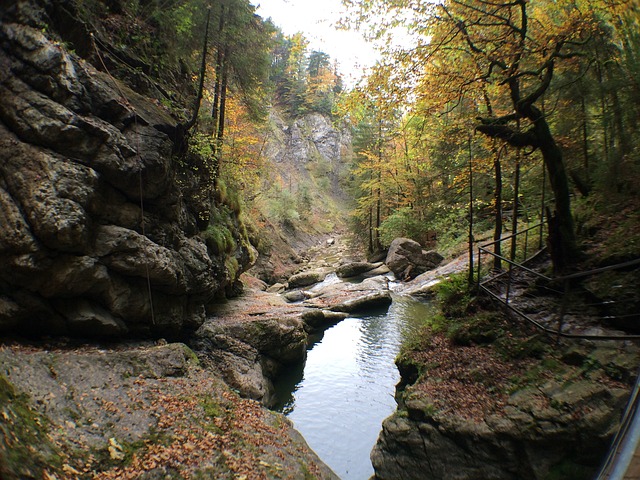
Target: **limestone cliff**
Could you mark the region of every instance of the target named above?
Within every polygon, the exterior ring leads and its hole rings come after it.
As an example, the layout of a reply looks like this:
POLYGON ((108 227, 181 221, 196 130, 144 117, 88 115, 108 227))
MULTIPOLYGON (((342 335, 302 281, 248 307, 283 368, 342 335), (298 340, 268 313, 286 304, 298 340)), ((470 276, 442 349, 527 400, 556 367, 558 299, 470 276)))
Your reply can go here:
POLYGON ((263 252, 252 273, 268 283, 283 282, 294 272, 301 261, 299 253, 330 238, 338 231, 343 231, 350 201, 345 191, 344 179, 348 172, 352 149, 352 138, 350 126, 343 122, 335 124, 329 116, 315 112, 310 112, 295 118, 288 118, 277 106, 270 108, 268 125, 269 129, 265 145, 265 155, 269 163, 265 184, 272 186, 265 193, 271 208, 276 207, 269 219, 265 219, 265 233, 273 247, 263 252))
MULTIPOLYGON (((170 335, 198 327, 204 320, 206 303, 234 282, 250 261, 249 249, 235 210, 216 203, 200 170, 188 167, 202 160, 195 157, 178 157, 179 121, 150 99, 138 94, 107 72, 101 72, 64 46, 55 30, 55 15, 69 2, 18 1, 2 11, 0 19, 0 233, 0 332, 12 331, 33 335, 48 333, 90 336, 134 334, 170 335), (234 247, 218 253, 205 240, 209 210, 215 207, 226 214, 225 226, 234 238, 234 247)), ((92 52, 90 42, 75 51, 92 52)))

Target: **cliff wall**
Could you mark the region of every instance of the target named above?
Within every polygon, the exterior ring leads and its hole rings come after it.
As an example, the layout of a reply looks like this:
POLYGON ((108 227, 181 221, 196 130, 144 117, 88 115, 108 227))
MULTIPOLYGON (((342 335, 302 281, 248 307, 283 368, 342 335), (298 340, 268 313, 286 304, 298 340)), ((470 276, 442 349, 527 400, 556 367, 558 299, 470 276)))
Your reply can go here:
MULTIPOLYGON (((0 21, 0 231, 0 331, 36 335, 47 333, 92 336, 135 334, 176 335, 186 329, 196 329, 205 319, 205 304, 232 284, 251 260, 245 234, 234 210, 217 205, 200 169, 189 167, 203 159, 175 155, 180 149, 179 122, 150 98, 144 97, 67 49, 55 32, 56 16, 67 2, 18 2, 3 11, 0 21), (219 207, 227 214, 226 226, 234 238, 234 248, 221 253, 207 247, 202 231, 208 227, 209 209, 219 207)), ((81 50, 92 52, 91 43, 81 50)), ((82 37, 92 43, 93 36, 82 37)))

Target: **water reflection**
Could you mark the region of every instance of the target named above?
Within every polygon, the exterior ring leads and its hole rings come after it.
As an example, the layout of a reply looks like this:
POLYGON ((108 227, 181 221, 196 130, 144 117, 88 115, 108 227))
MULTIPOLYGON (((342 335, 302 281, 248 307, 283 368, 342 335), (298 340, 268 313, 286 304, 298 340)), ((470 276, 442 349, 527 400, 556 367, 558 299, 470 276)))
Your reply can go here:
POLYGON ((368 456, 378 436, 382 421, 395 410, 394 389, 399 377, 394 361, 403 338, 411 335, 432 314, 429 305, 406 297, 396 297, 388 312, 378 311, 366 316, 349 318, 328 329, 322 338, 311 345, 305 365, 291 371, 275 385, 281 395, 280 410, 286 413, 317 454, 343 479, 367 479, 374 473, 368 456))

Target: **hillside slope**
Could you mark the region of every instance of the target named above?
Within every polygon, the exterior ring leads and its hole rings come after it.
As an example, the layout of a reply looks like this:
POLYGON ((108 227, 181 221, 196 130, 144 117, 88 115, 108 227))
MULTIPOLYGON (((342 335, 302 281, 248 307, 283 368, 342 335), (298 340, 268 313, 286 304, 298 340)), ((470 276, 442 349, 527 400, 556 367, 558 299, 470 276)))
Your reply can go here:
POLYGON ((282 281, 294 270, 309 247, 323 243, 328 239, 344 233, 351 202, 344 189, 345 180, 352 154, 351 131, 347 124, 335 125, 330 117, 312 112, 297 118, 287 118, 278 107, 272 107, 269 116, 269 132, 265 152, 268 161, 267 176, 263 182, 263 196, 259 201, 262 211, 269 212, 262 219, 263 232, 270 247, 262 251, 256 265, 251 272, 267 283, 282 281))

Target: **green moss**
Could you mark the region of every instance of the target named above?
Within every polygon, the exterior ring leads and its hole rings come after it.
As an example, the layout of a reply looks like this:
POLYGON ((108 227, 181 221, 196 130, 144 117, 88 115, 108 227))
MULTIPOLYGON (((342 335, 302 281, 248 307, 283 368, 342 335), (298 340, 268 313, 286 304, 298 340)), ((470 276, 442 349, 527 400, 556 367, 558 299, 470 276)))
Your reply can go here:
POLYGON ((182 343, 182 347, 187 358, 189 363, 193 365, 200 365, 200 361, 198 357, 194 351, 186 345, 182 343))
POLYGON ((202 399, 201 404, 206 415, 211 419, 215 418, 219 418, 225 415, 226 409, 217 401, 212 397, 209 396, 202 399))
POLYGON ((510 379, 510 382, 506 392, 510 394, 526 388, 530 386, 539 385, 543 383, 551 376, 561 376, 566 370, 566 366, 554 358, 545 358, 544 360, 529 367, 524 373, 510 379))
POLYGON ((474 297, 468 283, 467 272, 463 272, 452 275, 433 287, 437 300, 441 306, 443 313, 448 317, 460 317, 465 316, 474 297))
POLYGON ((234 257, 228 257, 225 261, 225 266, 227 270, 228 274, 228 277, 233 280, 237 278, 240 268, 238 260, 234 257))
POLYGON ((551 348, 546 337, 538 334, 524 337, 512 335, 501 336, 495 344, 497 350, 505 359, 515 359, 534 358, 541 359, 545 354, 549 353, 551 348))
POLYGON ((210 224, 202 235, 209 249, 213 251, 214 254, 218 255, 224 253, 231 253, 235 248, 235 242, 231 232, 228 227, 223 224, 210 224))
POLYGON ((0 375, 0 477, 9 480, 23 478, 40 478, 44 477, 44 471, 53 472, 59 471, 62 466, 62 453, 52 444, 47 435, 48 429, 48 424, 45 418, 30 408, 28 396, 22 394, 18 394, 6 378, 0 375))
POLYGON ((476 344, 483 344, 492 343, 502 336, 504 332, 502 319, 494 312, 482 312, 460 321, 451 323, 446 333, 453 343, 466 346, 476 344))

